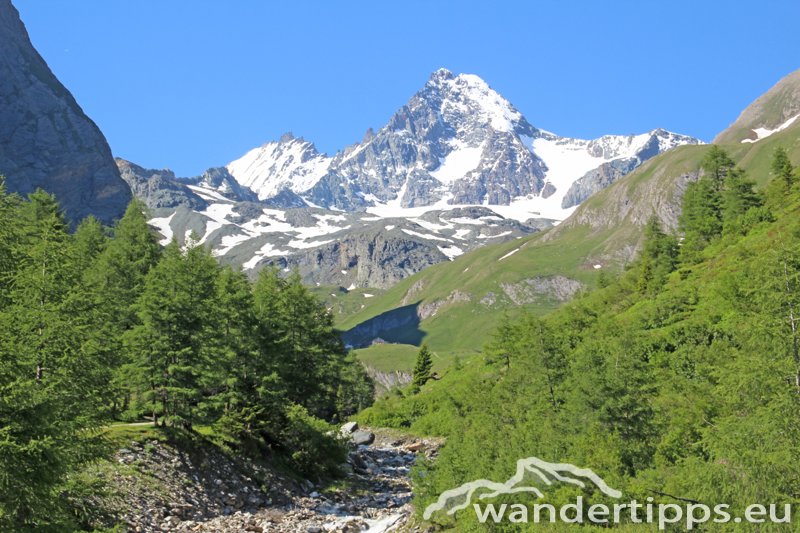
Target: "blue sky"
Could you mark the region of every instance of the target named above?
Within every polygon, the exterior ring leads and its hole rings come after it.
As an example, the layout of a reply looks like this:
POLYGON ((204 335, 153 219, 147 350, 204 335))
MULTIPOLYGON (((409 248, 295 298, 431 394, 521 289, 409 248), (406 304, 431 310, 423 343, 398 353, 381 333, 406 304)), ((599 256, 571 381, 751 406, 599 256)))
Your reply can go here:
POLYGON ((271 2, 255 0, 138 0, 134 2, 99 0, 14 0, 39 52, 104 132, 115 154, 151 168, 169 167, 185 177, 224 164, 253 147, 291 131, 308 139, 328 154, 361 139, 367 127, 378 128, 423 85, 437 67, 480 75, 519 109, 533 125, 562 135, 589 138, 608 133, 637 133, 660 127, 710 140, 736 118, 740 111, 784 75, 800 67, 800 1, 776 1, 758 5, 744 2, 549 1, 467 1, 271 2))

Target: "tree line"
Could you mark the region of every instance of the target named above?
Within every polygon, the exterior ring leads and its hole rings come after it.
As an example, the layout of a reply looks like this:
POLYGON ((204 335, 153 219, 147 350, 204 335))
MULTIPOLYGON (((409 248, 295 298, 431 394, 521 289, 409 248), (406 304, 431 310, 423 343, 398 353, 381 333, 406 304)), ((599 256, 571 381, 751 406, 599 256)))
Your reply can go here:
POLYGON ((328 422, 340 420, 372 403, 374 388, 363 367, 344 350, 330 313, 302 284, 297 274, 284 277, 267 268, 252 282, 240 271, 218 263, 207 248, 190 239, 183 248, 174 241, 162 249, 147 222, 146 208, 135 200, 112 229, 89 216, 72 231, 53 196, 38 190, 25 199, 6 192, 0 179, 0 529, 7 531, 57 524, 68 512, 59 493, 67 476, 99 453, 103 428, 111 421, 152 420, 156 425, 185 430, 204 424, 234 442, 254 441, 266 451, 284 455, 295 469, 307 475, 334 475, 344 453, 330 433, 328 422))

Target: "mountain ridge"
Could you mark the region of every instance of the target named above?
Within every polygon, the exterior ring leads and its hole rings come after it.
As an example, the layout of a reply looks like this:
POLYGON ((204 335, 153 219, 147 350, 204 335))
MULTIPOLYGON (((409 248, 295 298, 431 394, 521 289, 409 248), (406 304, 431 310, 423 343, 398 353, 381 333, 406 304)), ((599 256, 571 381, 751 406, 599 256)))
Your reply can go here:
POLYGON ((56 77, 33 45, 18 12, 9 0, 0 0, 0 71, 0 174, 5 175, 8 190, 25 195, 39 188, 55 194, 68 218, 75 224, 88 215, 92 215, 109 224, 122 215, 132 195, 122 181, 105 138, 97 126, 84 112, 73 96, 56 77))
POLYGON ((290 133, 251 150, 225 166, 210 169, 202 176, 178 179, 172 172, 149 170, 118 159, 123 177, 154 211, 152 222, 167 242, 174 237, 182 244, 192 231, 223 260, 253 272, 265 266, 299 270, 306 283, 354 288, 369 287, 384 288, 433 264, 451 260, 484 244, 501 242, 534 233, 563 219, 581 202, 656 155, 684 144, 699 144, 697 139, 657 129, 638 135, 608 135, 591 140, 566 138, 532 126, 523 114, 479 77, 440 69, 378 131, 368 130, 362 141, 327 157, 309 141, 290 133), (403 250, 416 250, 406 257, 403 250))

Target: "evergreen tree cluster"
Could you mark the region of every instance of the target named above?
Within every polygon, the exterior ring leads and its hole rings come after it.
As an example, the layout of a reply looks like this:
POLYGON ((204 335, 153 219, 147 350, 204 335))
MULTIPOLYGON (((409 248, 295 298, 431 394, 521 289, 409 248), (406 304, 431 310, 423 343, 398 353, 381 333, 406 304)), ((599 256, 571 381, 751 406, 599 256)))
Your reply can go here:
POLYGON ((254 283, 238 270, 221 266, 204 246, 191 242, 181 249, 175 241, 162 250, 147 223, 144 205, 134 201, 114 229, 105 228, 93 218, 85 219, 72 233, 53 197, 39 190, 25 199, 6 193, 0 179, 0 531, 64 527, 69 514, 59 493, 68 475, 98 454, 102 430, 111 421, 152 419, 157 425, 190 430, 198 424, 212 427, 231 442, 253 442, 266 453, 283 454, 296 469, 308 475, 330 476, 343 459, 343 448, 330 431, 329 422, 339 420, 370 404, 375 390, 363 367, 346 352, 333 325, 331 314, 304 288, 297 274, 282 279, 275 270, 264 270, 254 283))
MULTIPOLYGON (((448 439, 436 462, 423 464, 416 472, 417 509, 423 509, 445 491, 475 479, 508 480, 514 473, 517 460, 531 456, 591 468, 611 486, 623 491, 625 501, 652 498, 654 505, 693 502, 730 505, 735 516, 752 503, 795 503, 800 495, 800 352, 798 334, 800 301, 800 199, 795 170, 781 149, 775 154, 772 180, 763 195, 754 189, 724 151, 712 146, 704 162, 704 176, 687 190, 681 224, 684 240, 666 234, 654 219, 648 223, 641 257, 615 280, 606 279, 603 287, 543 317, 527 315, 505 319, 485 350, 485 359, 448 374, 423 394, 384 398, 361 415, 362 422, 409 427, 415 432, 443 435, 448 439)), ((520 526, 507 523, 491 528, 477 522, 474 513, 463 511, 451 516, 441 513, 432 520, 460 531, 520 531, 520 526)), ((587 500, 584 504, 617 502, 576 487, 544 487, 546 504, 573 503, 579 494, 587 500)), ((704 531, 753 531, 753 524, 704 524, 704 531)), ((538 498, 517 494, 496 499, 496 503, 544 503, 538 498)), ((796 524, 766 525, 762 531, 796 531, 796 524)), ((651 530, 628 522, 617 529, 624 531, 651 530)), ((554 526, 539 523, 536 530, 571 531, 554 526)))
POLYGON ((702 161, 702 175, 698 181, 689 184, 684 195, 679 227, 683 235, 681 253, 684 261, 688 262, 697 260, 701 251, 712 242, 723 235, 743 235, 751 227, 770 218, 770 212, 763 207, 765 201, 754 189, 755 183, 747 178, 745 171, 738 167, 725 150, 713 144, 702 161))

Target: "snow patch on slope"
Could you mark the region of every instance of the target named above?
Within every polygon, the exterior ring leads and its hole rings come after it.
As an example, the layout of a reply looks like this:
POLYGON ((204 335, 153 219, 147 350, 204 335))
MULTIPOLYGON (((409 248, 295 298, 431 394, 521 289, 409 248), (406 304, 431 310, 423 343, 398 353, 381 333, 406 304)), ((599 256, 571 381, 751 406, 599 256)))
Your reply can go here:
POLYGON ((786 129, 792 125, 799 117, 800 119, 800 114, 793 116, 785 122, 774 129, 760 128, 756 128, 752 130, 756 135, 756 139, 745 139, 740 142, 742 143, 753 143, 757 142, 774 134, 782 131, 786 129))
POLYGON ((157 229, 163 237, 159 242, 163 246, 169 245, 173 238, 173 231, 170 224, 175 215, 174 211, 169 217, 153 218, 149 220, 149 224, 157 229))
POLYGON ((454 149, 444 159, 440 160, 440 166, 434 171, 430 172, 431 176, 443 183, 448 184, 462 178, 469 172, 477 168, 480 164, 483 150, 483 146, 471 147, 456 139, 453 143, 454 149))

